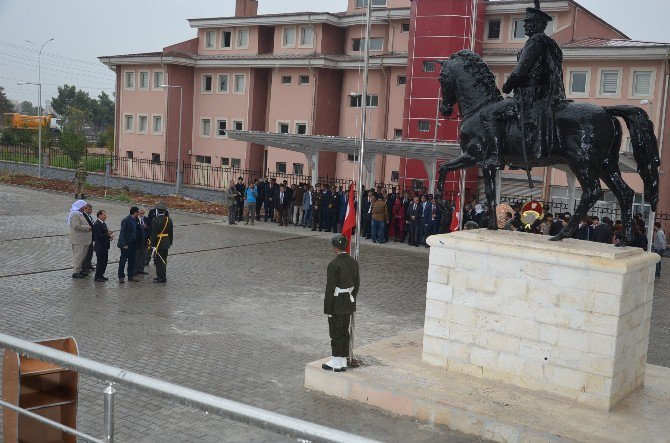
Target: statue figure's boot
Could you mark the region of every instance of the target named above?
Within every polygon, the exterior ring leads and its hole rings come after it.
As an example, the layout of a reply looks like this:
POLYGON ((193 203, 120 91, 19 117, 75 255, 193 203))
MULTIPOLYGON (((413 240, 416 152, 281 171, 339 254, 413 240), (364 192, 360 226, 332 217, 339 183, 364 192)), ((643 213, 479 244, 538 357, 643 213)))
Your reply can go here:
POLYGON ((482 115, 481 119, 485 132, 485 137, 488 142, 487 151, 488 156, 481 167, 489 168, 504 169, 504 164, 501 153, 504 149, 504 142, 505 138, 504 129, 501 124, 496 124, 492 122, 492 116, 482 115))

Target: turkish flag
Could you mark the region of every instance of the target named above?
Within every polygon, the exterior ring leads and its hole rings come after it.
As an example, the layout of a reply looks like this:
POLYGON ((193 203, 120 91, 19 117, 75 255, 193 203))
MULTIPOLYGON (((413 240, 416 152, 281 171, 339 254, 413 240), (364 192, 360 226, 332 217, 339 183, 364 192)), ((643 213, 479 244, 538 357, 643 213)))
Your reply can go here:
POLYGON ((450 228, 451 232, 454 232, 459 230, 460 208, 460 195, 459 195, 455 203, 455 207, 454 211, 452 215, 452 220, 450 228))
POLYGON ((353 181, 350 185, 349 190, 347 209, 344 222, 342 228, 342 234, 346 237, 348 241, 346 253, 350 253, 351 247, 351 240, 352 232, 356 225, 356 217, 354 201, 355 200, 354 187, 353 181))

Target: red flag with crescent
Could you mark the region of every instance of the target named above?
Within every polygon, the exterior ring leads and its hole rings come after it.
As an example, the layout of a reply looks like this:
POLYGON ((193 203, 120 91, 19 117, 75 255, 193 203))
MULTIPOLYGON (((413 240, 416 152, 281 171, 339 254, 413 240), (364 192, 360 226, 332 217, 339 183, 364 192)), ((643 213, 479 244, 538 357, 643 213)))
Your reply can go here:
POLYGON ((347 209, 341 233, 348 239, 347 248, 346 252, 350 254, 351 246, 351 238, 353 230, 356 225, 356 219, 355 208, 354 204, 355 198, 354 184, 353 182, 350 184, 348 196, 347 209))

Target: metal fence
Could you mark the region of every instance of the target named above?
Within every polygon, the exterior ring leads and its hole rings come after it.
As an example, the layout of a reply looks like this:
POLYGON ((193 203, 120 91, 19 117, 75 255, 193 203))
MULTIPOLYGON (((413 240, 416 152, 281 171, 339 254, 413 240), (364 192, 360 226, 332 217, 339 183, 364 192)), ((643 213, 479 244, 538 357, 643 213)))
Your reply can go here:
POLYGON ((173 184, 176 180, 176 162, 172 162, 160 161, 156 162, 149 159, 138 159, 125 157, 111 156, 112 170, 112 174, 123 177, 134 178, 146 180, 167 182, 173 184))
POLYGON ((193 164, 183 163, 182 170, 183 184, 221 189, 226 188, 231 180, 236 182, 241 176, 246 184, 260 177, 258 171, 237 168, 215 167, 205 164, 193 164))
POLYGON ((12 404, 0 400, 0 405, 84 440, 99 443, 112 443, 114 439, 114 400, 118 387, 128 388, 222 417, 305 441, 342 442, 371 442, 375 441, 352 434, 233 401, 105 364, 4 334, 0 333, 0 347, 9 349, 22 355, 48 362, 101 380, 106 386, 102 391, 104 398, 104 435, 102 439, 76 430, 12 404))

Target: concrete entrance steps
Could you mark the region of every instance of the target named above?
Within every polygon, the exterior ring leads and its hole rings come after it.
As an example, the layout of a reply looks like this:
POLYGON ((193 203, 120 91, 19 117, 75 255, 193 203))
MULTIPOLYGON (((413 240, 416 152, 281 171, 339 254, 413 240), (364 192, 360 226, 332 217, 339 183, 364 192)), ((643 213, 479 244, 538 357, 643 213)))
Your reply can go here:
POLYGON ((445 425, 455 430, 493 440, 509 442, 543 441, 626 442, 670 442, 670 369, 652 365, 647 366, 645 386, 627 397, 610 412, 598 410, 546 394, 539 394, 519 388, 446 371, 424 363, 421 358, 422 351, 423 329, 359 348, 355 355, 368 365, 341 373, 323 370, 320 365, 328 359, 311 362, 305 367, 305 387, 345 399, 366 403, 394 413, 415 417, 419 420, 433 424, 445 425))

